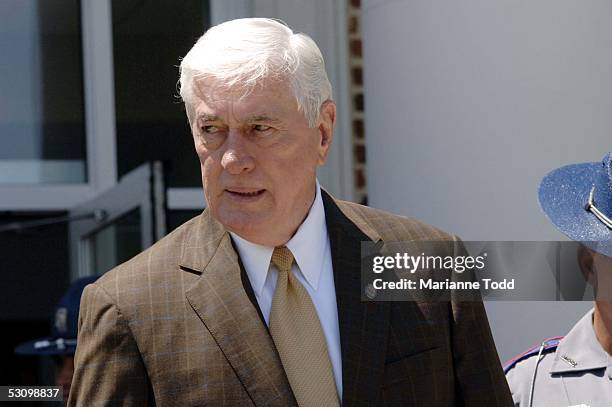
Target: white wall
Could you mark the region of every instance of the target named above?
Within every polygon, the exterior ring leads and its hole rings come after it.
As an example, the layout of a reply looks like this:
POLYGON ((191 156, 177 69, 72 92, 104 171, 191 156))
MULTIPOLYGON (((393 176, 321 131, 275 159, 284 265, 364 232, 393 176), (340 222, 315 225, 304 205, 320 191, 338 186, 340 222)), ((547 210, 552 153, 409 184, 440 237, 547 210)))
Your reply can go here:
MULTIPOLYGON (((578 2, 573 0, 436 0, 364 0, 362 16, 366 113, 368 197, 372 206, 412 216, 459 235, 465 240, 559 240, 562 236, 547 221, 537 204, 537 186, 542 176, 551 169, 568 163, 600 160, 612 145, 612 3, 605 1, 578 2)), ((590 305, 586 303, 488 303, 489 317, 502 359, 506 359, 546 337, 564 334, 590 305)))

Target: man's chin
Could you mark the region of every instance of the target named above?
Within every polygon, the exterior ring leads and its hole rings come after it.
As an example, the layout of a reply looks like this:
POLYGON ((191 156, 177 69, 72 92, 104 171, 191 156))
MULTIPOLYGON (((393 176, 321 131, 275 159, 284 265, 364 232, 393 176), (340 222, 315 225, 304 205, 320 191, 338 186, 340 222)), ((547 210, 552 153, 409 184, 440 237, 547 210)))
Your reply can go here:
POLYGON ((220 213, 217 219, 226 229, 242 237, 255 235, 266 232, 266 222, 268 217, 264 215, 250 214, 238 213, 240 214, 233 213, 220 213))

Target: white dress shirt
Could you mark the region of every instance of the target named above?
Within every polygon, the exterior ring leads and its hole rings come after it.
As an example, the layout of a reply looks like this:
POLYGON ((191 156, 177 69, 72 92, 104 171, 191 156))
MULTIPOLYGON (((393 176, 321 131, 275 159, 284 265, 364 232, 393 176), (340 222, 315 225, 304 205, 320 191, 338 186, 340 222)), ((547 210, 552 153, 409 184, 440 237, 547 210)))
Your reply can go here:
MULTIPOLYGON (((291 271, 305 288, 310 296, 317 312, 325 337, 340 401, 342 397, 342 370, 339 326, 330 245, 326 225, 324 208, 319 184, 317 179, 316 184, 316 196, 307 216, 294 235, 286 244, 287 248, 292 252, 295 259, 291 271)), ((274 248, 260 245, 247 241, 234 233, 230 232, 237 249, 262 313, 269 327, 269 317, 279 271, 271 264, 271 259, 274 248)))

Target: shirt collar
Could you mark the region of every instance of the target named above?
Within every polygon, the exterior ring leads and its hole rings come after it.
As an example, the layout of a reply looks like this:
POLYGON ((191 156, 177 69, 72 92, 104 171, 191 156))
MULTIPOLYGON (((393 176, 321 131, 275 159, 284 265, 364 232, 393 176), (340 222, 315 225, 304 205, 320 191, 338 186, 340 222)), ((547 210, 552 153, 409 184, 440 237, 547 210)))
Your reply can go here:
POLYGON ((555 352, 555 357, 550 372, 551 374, 569 372, 573 372, 605 368, 608 364, 608 360, 609 356, 597 339, 594 331, 593 322, 593 310, 591 309, 571 330, 561 341, 555 352))
MULTIPOLYGON (((324 208, 318 179, 316 181, 316 193, 315 198, 307 216, 294 235, 286 244, 287 248, 293 253, 296 262, 306 281, 313 289, 317 290, 321 273, 324 263, 324 257, 328 242, 324 208)), ((252 288, 257 296, 261 295, 266 279, 272 255, 274 248, 253 243, 232 232, 229 232, 235 244, 250 281, 252 288)))

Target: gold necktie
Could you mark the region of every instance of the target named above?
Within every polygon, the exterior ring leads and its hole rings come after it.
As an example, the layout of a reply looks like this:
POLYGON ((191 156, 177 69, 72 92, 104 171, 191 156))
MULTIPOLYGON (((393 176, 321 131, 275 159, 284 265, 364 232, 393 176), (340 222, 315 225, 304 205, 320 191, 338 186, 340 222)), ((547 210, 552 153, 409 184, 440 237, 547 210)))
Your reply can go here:
POLYGON ((283 246, 274 248, 272 263, 279 269, 279 274, 271 308, 269 325, 270 331, 292 389, 298 403, 300 407, 340 406, 332 368, 325 339, 316 310, 307 291, 304 287, 291 272, 291 267, 294 259, 290 250, 283 246))

